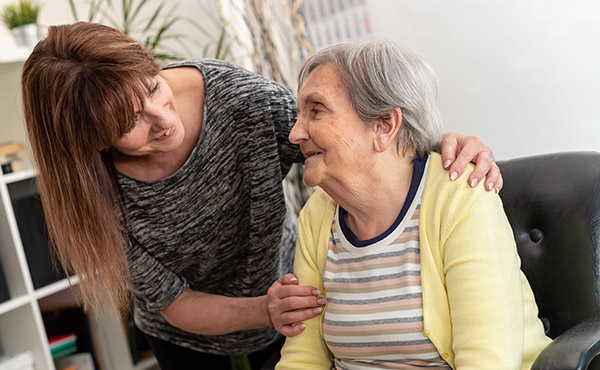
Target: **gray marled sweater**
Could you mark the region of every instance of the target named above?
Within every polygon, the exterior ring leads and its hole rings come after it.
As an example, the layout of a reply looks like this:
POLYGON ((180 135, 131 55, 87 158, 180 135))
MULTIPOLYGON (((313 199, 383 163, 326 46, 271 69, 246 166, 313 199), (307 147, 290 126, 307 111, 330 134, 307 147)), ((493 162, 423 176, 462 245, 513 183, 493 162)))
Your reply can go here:
POLYGON ((292 163, 302 160, 299 148, 288 143, 288 134, 296 119, 295 99, 290 92, 273 82, 233 65, 218 60, 193 60, 165 67, 196 66, 203 73, 205 84, 205 104, 202 134, 188 161, 173 175, 157 181, 141 181, 119 174, 131 223, 128 255, 133 281, 135 323, 146 333, 182 346, 209 353, 225 355, 251 353, 263 349, 275 340, 278 334, 271 328, 239 332, 217 336, 202 336, 183 331, 168 324, 159 312, 170 304, 185 288, 232 297, 250 297, 264 295, 273 281, 283 274, 291 271, 296 234, 295 221, 286 211, 282 182, 292 163))

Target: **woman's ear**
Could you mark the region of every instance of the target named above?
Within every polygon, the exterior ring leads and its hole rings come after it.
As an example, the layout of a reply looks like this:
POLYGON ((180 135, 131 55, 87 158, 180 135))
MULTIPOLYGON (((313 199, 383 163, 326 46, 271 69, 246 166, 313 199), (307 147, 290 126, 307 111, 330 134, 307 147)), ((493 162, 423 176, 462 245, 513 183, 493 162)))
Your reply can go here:
POLYGON ((374 133, 374 141, 373 143, 375 151, 380 152, 386 151, 390 145, 396 146, 398 133, 402 122, 402 113, 400 108, 395 108, 386 114, 376 119, 373 127, 374 133))

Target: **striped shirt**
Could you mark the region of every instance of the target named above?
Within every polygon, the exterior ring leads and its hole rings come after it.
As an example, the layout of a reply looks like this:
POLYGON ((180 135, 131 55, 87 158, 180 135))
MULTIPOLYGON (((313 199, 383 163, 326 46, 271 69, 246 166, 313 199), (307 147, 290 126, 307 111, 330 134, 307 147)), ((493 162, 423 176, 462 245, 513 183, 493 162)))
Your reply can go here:
POLYGON ((423 319, 418 220, 420 203, 426 175, 427 157, 415 159, 412 182, 404 206, 394 224, 383 234, 376 238, 365 241, 358 240, 344 222, 345 211, 339 205, 333 222, 324 277, 324 287, 327 293, 327 303, 323 326, 324 338, 335 359, 336 369, 411 369, 420 367, 449 368, 430 340, 423 335, 423 319))

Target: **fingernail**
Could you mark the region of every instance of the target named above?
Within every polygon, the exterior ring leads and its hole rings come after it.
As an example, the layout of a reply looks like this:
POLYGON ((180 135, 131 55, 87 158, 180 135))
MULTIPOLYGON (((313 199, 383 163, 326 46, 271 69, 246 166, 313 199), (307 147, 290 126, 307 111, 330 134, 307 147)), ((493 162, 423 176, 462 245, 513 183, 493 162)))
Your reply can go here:
POLYGON ((304 330, 306 326, 303 322, 302 324, 299 325, 300 330, 304 330))
POLYGON ((473 178, 471 181, 470 185, 471 187, 475 187, 477 185, 478 181, 478 179, 477 178, 473 178))
POLYGON ((294 277, 292 278, 291 278, 287 281, 291 282, 298 281, 298 279, 294 277))
POLYGON ((500 190, 500 189, 501 188, 497 187, 496 186, 495 191, 498 195, 500 190))
POLYGON ((487 185, 487 190, 490 191, 493 189, 493 184, 492 182, 488 182, 487 185))
POLYGON ((326 300, 322 298, 319 298, 317 301, 318 304, 322 305, 326 303, 326 300))
POLYGON ((318 308, 313 309, 313 313, 317 314, 318 313, 322 312, 323 308, 322 307, 318 307, 318 308))
POLYGON ((458 173, 455 171, 454 170, 451 174, 450 179, 453 181, 457 179, 458 177, 458 173))
POLYGON ((316 296, 320 295, 321 293, 321 291, 316 289, 312 291, 312 294, 316 296))
POLYGON ((447 169, 448 169, 448 168, 452 162, 451 160, 446 160, 443 165, 444 168, 447 169))

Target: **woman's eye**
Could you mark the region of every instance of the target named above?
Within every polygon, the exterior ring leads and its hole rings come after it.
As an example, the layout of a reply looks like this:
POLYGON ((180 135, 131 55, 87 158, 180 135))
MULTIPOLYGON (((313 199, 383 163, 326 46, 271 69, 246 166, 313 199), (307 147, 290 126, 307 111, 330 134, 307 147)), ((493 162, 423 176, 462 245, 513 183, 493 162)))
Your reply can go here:
POLYGON ((149 97, 150 95, 150 97, 154 95, 159 88, 160 86, 160 82, 157 81, 156 83, 150 92, 149 97))
POLYGON ((311 112, 315 115, 319 114, 325 111, 318 105, 316 105, 312 108, 311 112))
POLYGON ((129 133, 133 131, 137 124, 139 120, 139 116, 137 115, 135 115, 133 120, 126 132, 127 133, 129 133))

